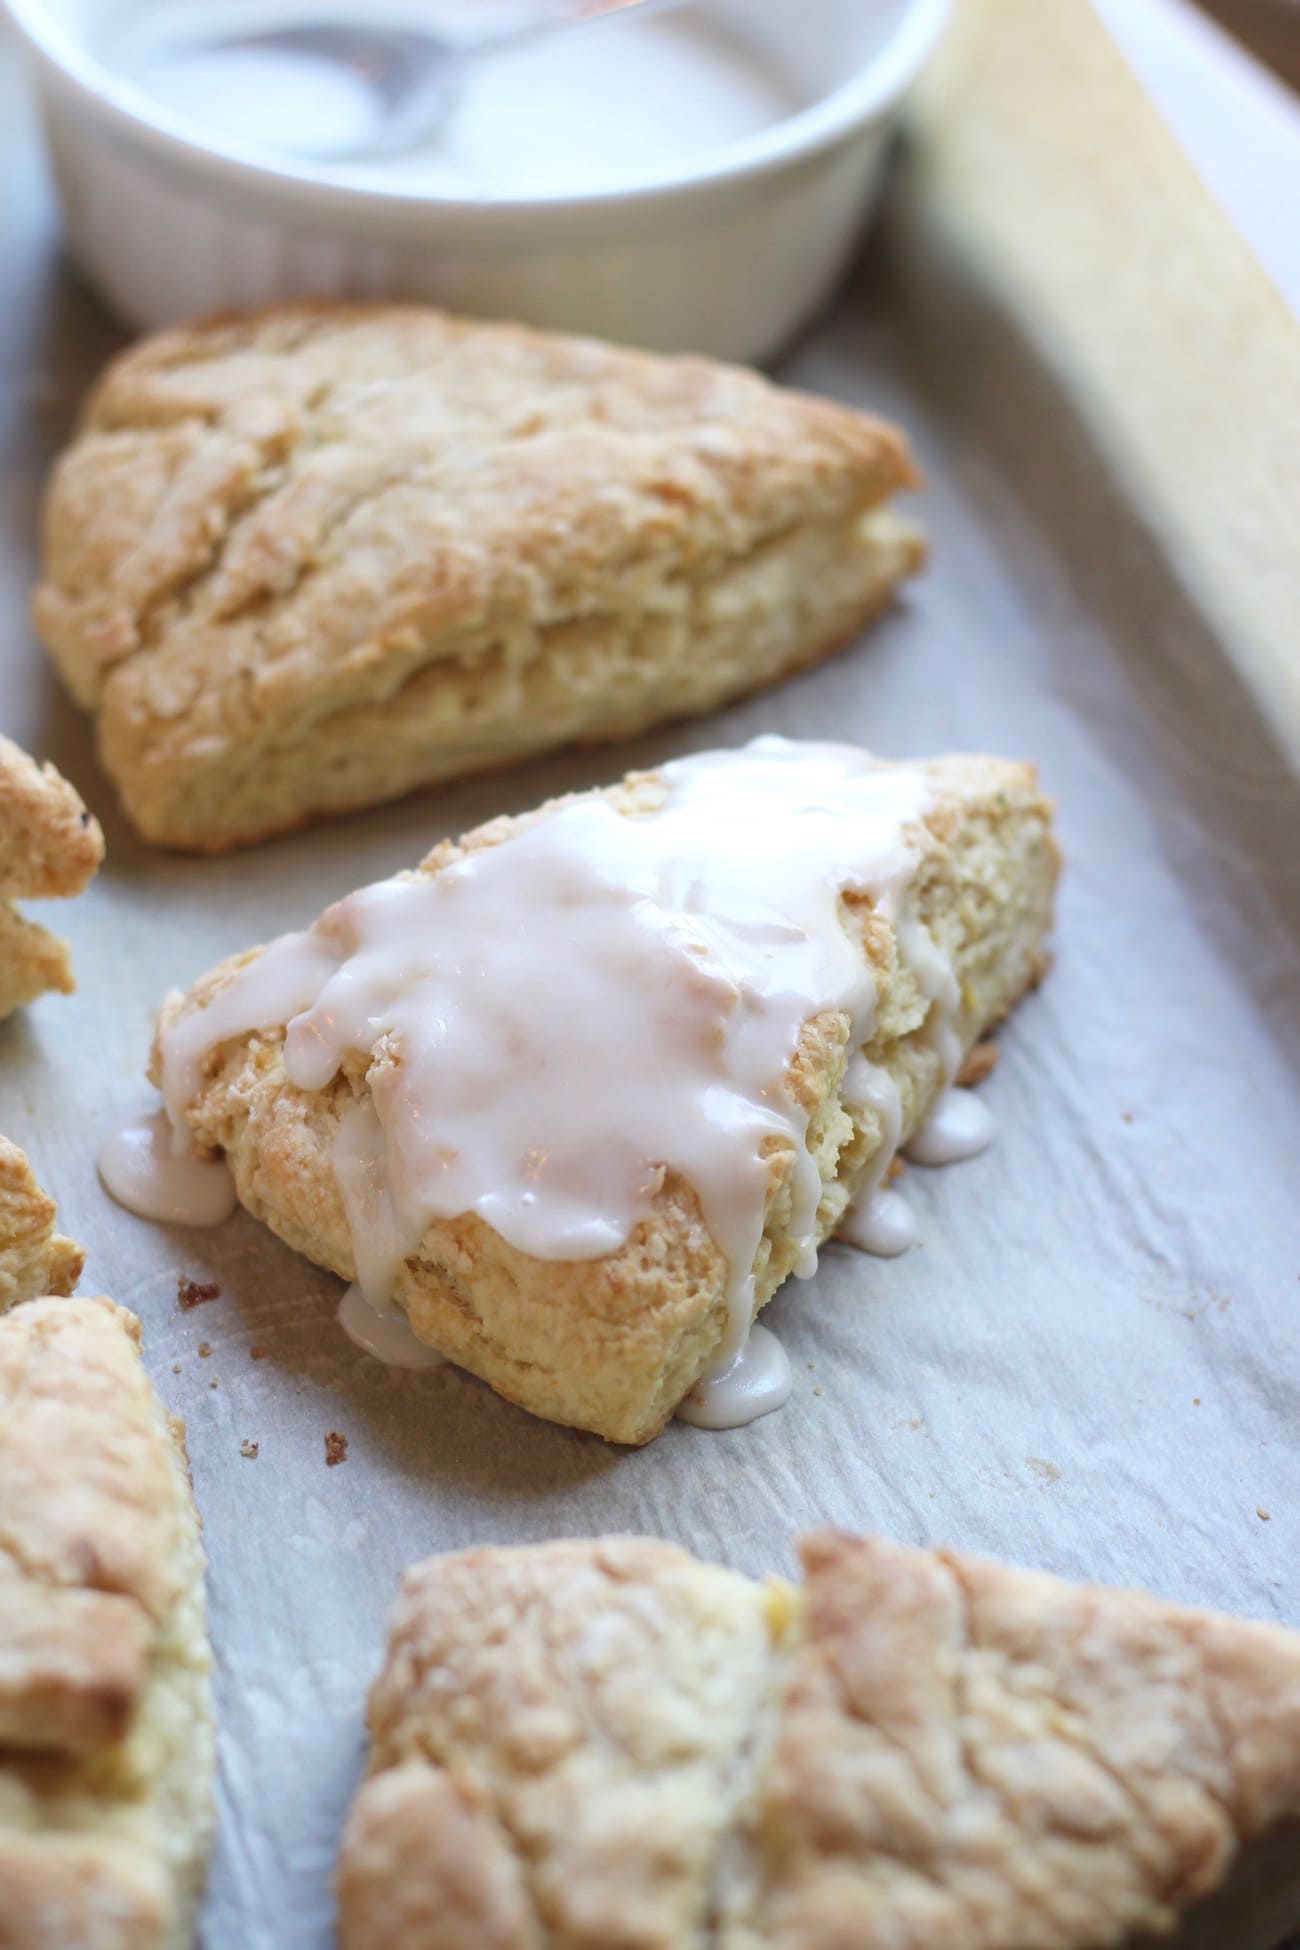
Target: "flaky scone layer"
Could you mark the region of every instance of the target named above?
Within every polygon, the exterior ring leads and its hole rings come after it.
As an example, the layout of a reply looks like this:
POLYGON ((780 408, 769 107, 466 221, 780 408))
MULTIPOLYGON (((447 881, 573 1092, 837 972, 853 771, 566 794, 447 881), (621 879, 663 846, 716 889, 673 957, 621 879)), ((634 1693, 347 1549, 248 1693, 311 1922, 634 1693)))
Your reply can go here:
POLYGON ((48 993, 72 994, 76 987, 69 947, 66 942, 20 912, 12 902, 0 900, 0 1020, 48 993))
MULTIPOLYGON (((532 1412, 631 1444, 654 1437, 715 1355, 727 1327, 727 1262, 704 1226, 694 1188, 670 1172, 645 1219, 608 1258, 576 1262, 537 1259, 511 1246, 475 1214, 434 1222, 397 1274, 393 1295, 421 1338, 532 1412)), ((962 998, 955 1028, 968 1048, 1037 977, 1058 864, 1048 807, 1031 767, 986 759, 945 759, 923 767, 934 791, 933 808, 915 836, 920 858, 907 902, 956 971, 962 998)), ((198 1146, 226 1154, 242 1203, 292 1245, 348 1280, 355 1277, 352 1241, 332 1161, 340 1121, 367 1089, 368 1053, 359 1052, 325 1090, 299 1091, 285 1078, 282 1028, 231 1039, 210 1052, 184 1117, 198 1146)), ((807 1021, 790 1071, 790 1089, 810 1119, 806 1142, 824 1181, 817 1236, 828 1238, 880 1156, 886 1133, 878 1110, 844 1105, 840 1092, 849 1055, 847 1016, 835 1010, 807 1021)), ((923 1119, 944 1081, 928 1001, 900 954, 895 930, 863 899, 846 899, 843 924, 873 969, 877 994, 876 1028, 866 1056, 890 1074, 901 1096, 904 1141, 923 1119)), ((795 1152, 775 1145, 769 1154, 765 1228, 753 1269, 760 1308, 793 1270, 797 1244, 789 1225, 795 1152)), ((499 843, 549 808, 523 820, 499 820, 431 853, 421 870, 434 873, 469 852, 499 843)), ((201 1008, 249 956, 225 963, 162 1011, 160 1038, 181 1015, 201 1008)), ((664 800, 664 785, 652 774, 634 776, 605 795, 626 815, 649 812, 664 800)), ((151 1074, 161 1079, 159 1042, 151 1074)))
POLYGON ((968 1558, 824 1532, 803 1543, 804 1587, 752 1584, 654 1540, 625 1538, 476 1551, 433 1560, 406 1575, 370 1711, 371 1765, 344 1835, 338 1882, 344 1950, 939 1950, 1110 1950, 1141 1932, 1163 1932, 1225 1876, 1240 1848, 1300 1811, 1300 1634, 968 1558))
POLYGON ((209 1843, 214 1756, 203 1582, 204 1564, 180 1424, 166 1416, 139 1360, 139 1321, 107 1300, 50 1298, 20 1304, 0 1322, 0 1935, 6 1950, 186 1950, 209 1843))
POLYGON ((19 1302, 47 1295, 64 1297, 73 1291, 84 1265, 85 1251, 73 1240, 56 1232, 56 1204, 41 1188, 22 1149, 0 1135, 0 1313, 19 1302))
POLYGON ((104 845, 101 831, 75 790, 51 764, 40 765, 12 741, 0 735, 0 898, 19 896, 35 899, 73 896, 85 889, 103 859, 104 845))
POLYGON ((101 754, 137 827, 160 844, 214 850, 566 742, 622 738, 664 719, 701 712, 839 648, 923 559, 919 537, 883 512, 890 495, 916 481, 903 436, 867 415, 776 387, 748 371, 392 306, 296 305, 163 333, 111 367, 51 485, 36 624, 77 697, 98 712, 101 754))
POLYGON ((49 991, 71 993, 75 987, 67 944, 22 914, 12 903, 15 895, 33 899, 71 896, 83 890, 97 869, 104 852, 102 832, 74 789, 51 764, 39 765, 12 741, 0 735, 0 1019, 49 991))

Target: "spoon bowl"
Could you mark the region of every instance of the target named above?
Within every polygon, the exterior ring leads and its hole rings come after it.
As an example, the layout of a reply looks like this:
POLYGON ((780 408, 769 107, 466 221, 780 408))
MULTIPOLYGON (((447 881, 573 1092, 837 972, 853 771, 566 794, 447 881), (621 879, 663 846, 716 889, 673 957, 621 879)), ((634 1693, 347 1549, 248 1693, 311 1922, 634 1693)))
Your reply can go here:
MULTIPOLYGON (((121 65, 123 0, 0 0, 35 63, 44 122, 71 252, 112 308, 141 329, 215 311, 304 296, 401 298, 676 351, 761 362, 777 354, 824 301, 858 246, 904 96, 943 28, 950 0, 698 0, 687 10, 635 9, 607 32, 551 36, 499 63, 520 108, 548 108, 551 129, 570 144, 564 171, 543 169, 533 124, 509 128, 508 171, 443 170, 441 153, 463 129, 458 113, 434 153, 329 164, 206 126, 147 93, 121 65), (608 138, 665 99, 665 78, 730 73, 748 48, 751 74, 782 77, 785 93, 772 112, 721 133, 711 110, 697 121, 697 139, 624 150, 625 167, 611 171, 608 138), (532 65, 564 81, 571 50, 593 79, 588 107, 568 118, 528 95, 532 65)), ((374 0, 376 15, 424 17, 424 1, 374 0)), ((497 98, 495 72, 486 71, 464 100, 497 98)), ((248 5, 248 25, 266 25, 266 7, 248 5)))
POLYGON ((184 86, 200 120, 212 113, 207 84, 224 68, 234 84, 249 78, 265 104, 255 135, 265 146, 329 164, 398 156, 434 139, 453 112, 471 68, 487 56, 610 15, 683 3, 679 0, 552 0, 552 4, 532 7, 510 24, 484 30, 480 20, 455 38, 430 26, 350 19, 298 19, 267 27, 230 26, 202 34, 160 39, 145 62, 141 79, 164 96, 184 86))

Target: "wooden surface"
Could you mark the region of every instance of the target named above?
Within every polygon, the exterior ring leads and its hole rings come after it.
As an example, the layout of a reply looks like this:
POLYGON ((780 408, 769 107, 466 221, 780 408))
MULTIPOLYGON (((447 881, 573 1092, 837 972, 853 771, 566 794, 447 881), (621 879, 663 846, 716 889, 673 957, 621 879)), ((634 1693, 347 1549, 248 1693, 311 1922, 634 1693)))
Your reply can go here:
POLYGON ((914 222, 943 229, 946 247, 973 260, 1084 409, 1114 467, 1216 628, 1293 764, 1300 769, 1300 668, 1295 657, 1295 619, 1300 602, 1292 511, 1300 490, 1300 454, 1276 430, 1300 424, 1300 339, 1284 301, 1160 119, 1086 0, 965 0, 913 106, 919 200, 914 222))
POLYGON ((1292 86, 1300 90, 1300 0, 1201 0, 1201 4, 1260 58, 1282 75, 1292 86))

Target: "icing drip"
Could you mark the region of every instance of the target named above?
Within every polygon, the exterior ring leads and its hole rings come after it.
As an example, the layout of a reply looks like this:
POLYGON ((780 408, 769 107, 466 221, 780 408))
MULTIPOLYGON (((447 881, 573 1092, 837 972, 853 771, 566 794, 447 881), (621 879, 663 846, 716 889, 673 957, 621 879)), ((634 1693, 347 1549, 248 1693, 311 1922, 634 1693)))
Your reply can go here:
POLYGON ((375 1308, 366 1297, 358 1284, 347 1288, 339 1304, 337 1318, 345 1333, 362 1350, 390 1366, 415 1370, 444 1366, 443 1357, 417 1338, 405 1314, 393 1308, 375 1308))
MULTIPOLYGON (((431 875, 407 874, 367 887, 335 905, 306 933, 282 937, 168 1031, 163 1043, 164 1093, 181 1143, 205 1055, 224 1038, 288 1024, 283 1057, 288 1080, 305 1090, 326 1086, 351 1051, 367 1057, 368 1096, 343 1121, 334 1158, 362 1288, 373 1305, 386 1301, 395 1271, 434 1220, 475 1212, 514 1247, 546 1260, 606 1257, 623 1246, 671 1172, 694 1187, 708 1231, 727 1260, 729 1327, 714 1372, 730 1368, 749 1331, 772 1148, 788 1149, 794 1160, 790 1222, 800 1274, 815 1270, 820 1176, 806 1143, 807 1116, 788 1091, 787 1071, 805 1021, 822 1012, 844 1012, 855 1051, 871 1040, 876 1002, 874 974, 843 926, 842 897, 863 895, 898 929, 900 948, 928 998, 947 1077, 957 1065, 957 984, 947 961, 905 905, 917 855, 911 832, 932 801, 923 771, 878 767, 854 747, 769 740, 668 764, 630 816, 599 795, 566 803, 431 875)), ((899 1132, 897 1094, 886 1075, 855 1058, 854 1089, 879 1109, 888 1139, 878 1164, 883 1176, 899 1132)))
POLYGON ((111 1130, 103 1141, 97 1160, 100 1179, 117 1203, 138 1216, 158 1222, 202 1228, 219 1225, 233 1213, 237 1202, 233 1177, 224 1163, 176 1153, 166 1111, 136 1115, 111 1130))
POLYGON ((995 1132, 994 1116, 986 1104, 966 1089, 950 1087, 936 1104, 929 1117, 907 1144, 907 1156, 918 1164, 936 1166, 959 1162, 977 1155, 988 1147, 995 1132))
POLYGON ((701 1379, 678 1406, 676 1418, 703 1429, 722 1430, 744 1426, 785 1405, 792 1388, 791 1363, 782 1345, 768 1329, 755 1322, 748 1337, 727 1368, 701 1379))
POLYGON ((883 1190, 849 1208, 836 1233, 837 1238, 870 1254, 881 1257, 898 1257, 916 1243, 917 1227, 914 1213, 903 1197, 894 1191, 883 1190))

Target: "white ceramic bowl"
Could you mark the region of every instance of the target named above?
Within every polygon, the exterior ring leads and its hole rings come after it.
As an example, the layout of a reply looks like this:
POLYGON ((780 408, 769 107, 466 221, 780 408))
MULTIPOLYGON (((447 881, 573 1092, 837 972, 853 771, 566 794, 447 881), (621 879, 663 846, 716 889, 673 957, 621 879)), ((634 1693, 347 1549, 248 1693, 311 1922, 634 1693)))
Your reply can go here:
MULTIPOLYGON (((70 244, 85 273, 116 311, 135 326, 151 327, 225 307, 255 305, 290 296, 382 295, 443 303, 462 311, 728 358, 759 361, 777 351, 818 307, 844 269, 876 190, 899 104, 943 28, 946 0, 771 0, 763 16, 769 40, 799 78, 809 107, 679 168, 614 188, 529 198, 454 198, 365 181, 355 169, 323 169, 224 143, 169 113, 93 55, 94 34, 104 21, 101 0, 0 0, 31 53, 70 244)), ((710 0, 743 31, 757 0, 710 0)))

